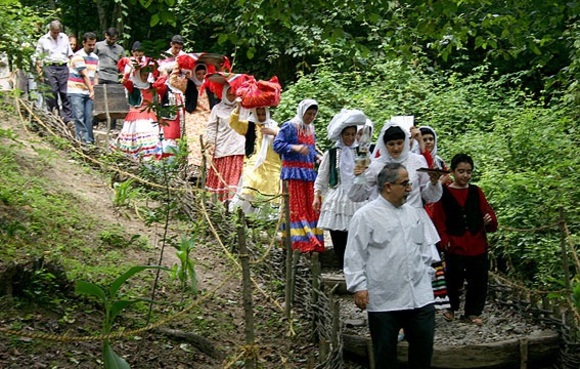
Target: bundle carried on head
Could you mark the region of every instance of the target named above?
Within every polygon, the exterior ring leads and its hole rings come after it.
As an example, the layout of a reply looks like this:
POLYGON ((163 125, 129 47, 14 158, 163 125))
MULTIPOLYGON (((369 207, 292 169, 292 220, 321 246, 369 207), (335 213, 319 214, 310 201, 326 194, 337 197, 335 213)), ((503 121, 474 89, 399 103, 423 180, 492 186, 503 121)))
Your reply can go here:
POLYGON ((255 81, 254 77, 250 75, 244 74, 239 74, 223 72, 217 72, 215 73, 206 75, 202 88, 206 87, 213 93, 217 96, 221 98, 224 85, 229 85, 232 91, 236 93, 238 89, 247 81, 255 81))
POLYGON ((277 77, 275 76, 268 81, 261 80, 257 81, 254 79, 245 81, 236 91, 236 95, 241 98, 241 103, 242 107, 249 109, 268 106, 270 107, 278 105, 280 101, 281 87, 277 77))

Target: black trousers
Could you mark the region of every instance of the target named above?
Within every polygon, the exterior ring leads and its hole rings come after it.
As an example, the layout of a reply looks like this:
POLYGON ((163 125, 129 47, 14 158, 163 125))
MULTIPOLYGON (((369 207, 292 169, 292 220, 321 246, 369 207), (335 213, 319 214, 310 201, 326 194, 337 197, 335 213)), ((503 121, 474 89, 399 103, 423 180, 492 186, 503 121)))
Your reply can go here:
POLYGON ((60 115, 65 122, 74 121, 71 104, 68 98, 67 91, 67 86, 69 75, 69 70, 67 64, 61 66, 53 65, 48 65, 43 68, 45 82, 50 89, 45 95, 47 107, 50 113, 55 108, 60 111, 60 115), (60 98, 62 109, 59 109, 58 98, 60 98))
POLYGON ((348 235, 348 231, 343 231, 331 230, 329 231, 333 245, 335 253, 339 262, 340 268, 343 269, 344 267, 344 257, 347 241, 348 235))
POLYGON ((465 297, 464 314, 467 316, 481 316, 487 296, 488 286, 488 253, 475 256, 469 256, 449 254, 445 254, 445 276, 452 311, 459 311, 461 290, 465 281, 467 282, 465 297))
POLYGON ((368 312, 370 332, 374 350, 376 369, 398 369, 397 352, 398 335, 400 328, 404 329, 405 337, 409 344, 408 357, 408 369, 426 369, 430 368, 433 349, 435 322, 435 308, 433 304, 417 309, 387 312, 368 312))

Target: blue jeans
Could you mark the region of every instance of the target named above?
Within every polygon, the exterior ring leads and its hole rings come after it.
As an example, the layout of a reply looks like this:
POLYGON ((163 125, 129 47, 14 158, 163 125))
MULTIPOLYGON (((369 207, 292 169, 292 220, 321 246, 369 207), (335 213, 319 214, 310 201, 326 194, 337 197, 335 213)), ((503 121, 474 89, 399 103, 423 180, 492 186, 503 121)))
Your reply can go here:
POLYGON ((94 144, 93 126, 93 110, 94 102, 88 95, 80 94, 69 94, 68 96, 71 102, 75 125, 75 129, 76 137, 84 143, 94 144))

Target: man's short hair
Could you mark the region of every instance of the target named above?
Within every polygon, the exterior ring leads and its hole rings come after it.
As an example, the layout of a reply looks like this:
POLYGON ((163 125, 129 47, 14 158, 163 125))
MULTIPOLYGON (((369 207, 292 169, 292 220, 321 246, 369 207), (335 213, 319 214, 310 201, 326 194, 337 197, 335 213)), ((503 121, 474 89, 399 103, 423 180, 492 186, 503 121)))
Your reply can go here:
POLYGON ((116 28, 112 27, 109 27, 105 32, 106 35, 112 37, 119 35, 118 34, 118 32, 116 28))
POLYGON ((58 20, 54 20, 49 23, 49 29, 52 30, 57 30, 57 29, 61 31, 63 30, 62 23, 58 20))
POLYGON ((83 42, 85 42, 89 40, 96 40, 97 37, 95 33, 93 32, 86 32, 83 36, 83 42))
POLYGON ((386 164, 383 168, 379 173, 377 177, 377 185, 379 192, 382 190, 386 183, 395 183, 398 178, 400 169, 406 169, 404 165, 400 163, 393 162, 386 164))
POLYGON ((473 170, 474 168, 474 163, 472 157, 467 154, 463 153, 459 153, 454 156, 451 161, 451 170, 455 170, 457 168, 458 164, 463 162, 466 163, 470 164, 473 170))
POLYGON ((172 43, 175 43, 183 45, 184 43, 184 41, 181 35, 174 35, 171 40, 172 43))

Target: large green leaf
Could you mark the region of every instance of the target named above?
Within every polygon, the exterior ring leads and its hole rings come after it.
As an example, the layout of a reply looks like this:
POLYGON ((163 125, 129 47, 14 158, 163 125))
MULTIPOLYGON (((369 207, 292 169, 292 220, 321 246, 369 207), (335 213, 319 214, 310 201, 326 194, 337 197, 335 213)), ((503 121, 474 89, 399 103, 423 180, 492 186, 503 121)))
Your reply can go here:
POLYGON ((130 365, 121 357, 114 351, 108 342, 104 342, 103 355, 105 369, 130 369, 130 365))
POLYGON ((75 292, 78 294, 83 294, 92 296, 97 297, 106 303, 107 298, 106 294, 102 288, 92 283, 83 281, 76 282, 75 292))

